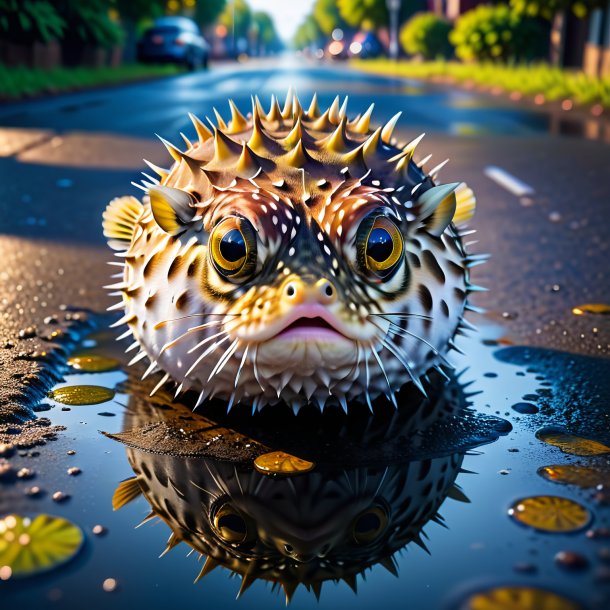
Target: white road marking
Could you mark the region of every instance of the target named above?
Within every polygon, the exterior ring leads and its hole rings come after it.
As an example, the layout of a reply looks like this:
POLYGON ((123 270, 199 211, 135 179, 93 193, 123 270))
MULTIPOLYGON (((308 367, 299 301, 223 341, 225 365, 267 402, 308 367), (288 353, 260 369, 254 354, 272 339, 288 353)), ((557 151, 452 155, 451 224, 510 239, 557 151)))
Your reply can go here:
POLYGON ((536 192, 532 187, 501 168, 496 166, 488 166, 484 168, 484 174, 499 185, 517 197, 522 197, 532 195, 536 192))

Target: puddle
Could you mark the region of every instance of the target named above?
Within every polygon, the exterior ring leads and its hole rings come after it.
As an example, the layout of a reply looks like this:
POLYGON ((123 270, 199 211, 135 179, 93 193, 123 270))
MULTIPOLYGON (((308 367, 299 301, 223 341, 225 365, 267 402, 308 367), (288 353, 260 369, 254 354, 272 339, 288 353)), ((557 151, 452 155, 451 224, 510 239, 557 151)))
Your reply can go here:
MULTIPOLYGON (((65 404, 49 396, 45 416, 67 430, 49 445, 5 454, 12 471, 28 475, 0 480, 0 514, 15 513, 31 517, 44 513, 63 518, 84 531, 84 543, 70 561, 41 575, 0 580, 1 599, 27 607, 90 608, 205 604, 206 608, 282 608, 290 598, 291 608, 372 608, 381 602, 389 609, 543 608, 609 608, 610 531, 609 458, 602 449, 610 442, 610 363, 546 350, 503 345, 496 328, 485 327, 481 334, 458 341, 466 356, 452 356, 457 371, 447 384, 432 383, 427 401, 405 390, 397 401, 411 406, 397 411, 381 404, 372 419, 366 406, 350 405, 349 419, 340 411, 265 412, 254 418, 237 404, 228 416, 219 403, 193 415, 187 399, 173 403, 168 391, 147 397, 157 379, 140 380, 131 372, 99 366, 100 373, 72 369, 54 389, 59 396, 72 386, 104 388, 111 399, 93 404, 65 404)), ((125 361, 106 332, 88 336, 79 348, 83 363, 125 361)))

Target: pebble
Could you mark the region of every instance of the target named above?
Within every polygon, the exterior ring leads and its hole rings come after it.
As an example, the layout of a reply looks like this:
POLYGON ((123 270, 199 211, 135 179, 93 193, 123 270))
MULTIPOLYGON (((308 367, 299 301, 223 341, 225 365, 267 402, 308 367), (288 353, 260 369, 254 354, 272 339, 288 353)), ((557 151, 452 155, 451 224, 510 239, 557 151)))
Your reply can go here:
POLYGON ((1 444, 0 445, 0 457, 10 457, 14 452, 14 446, 10 444, 3 443, 1 444))
POLYGON ((71 467, 67 469, 67 474, 71 476, 76 476, 80 474, 82 472, 80 468, 76 467, 71 467))
POLYGON ((67 453, 67 455, 75 455, 76 453, 76 451, 74 450, 68 450, 67 453))
POLYGON ((69 495, 61 491, 56 491, 52 496, 53 501, 60 503, 65 501, 69 499, 69 495))
POLYGON ((510 470, 506 469, 501 469, 503 470, 498 471, 498 474, 503 475, 508 475, 510 474, 510 470))
POLYGON ((118 585, 116 579, 112 578, 108 578, 103 581, 102 586, 103 590, 106 592, 112 592, 116 590, 118 585))
POLYGON ((34 486, 27 488, 24 493, 28 496, 36 498, 41 496, 43 492, 42 491, 40 487, 36 486, 34 486))
POLYGON ((582 554, 572 551, 560 551, 554 556, 555 563, 561 568, 573 571, 578 571, 583 570, 589 567, 589 560, 582 554))
POLYGON ((98 524, 92 527, 92 533, 97 536, 103 536, 107 534, 108 530, 103 526, 98 524))
POLYGON ((596 528, 592 528, 586 532, 586 537, 590 539, 610 539, 610 528, 604 527, 600 527, 596 528))
POLYGON ((21 479, 29 479, 34 477, 35 476, 35 472, 31 469, 26 467, 19 469, 16 474, 17 477, 21 479))
POLYGON ((517 412, 521 414, 535 414, 539 412, 539 410, 537 406, 531 403, 525 402, 520 402, 512 405, 512 409, 517 412))

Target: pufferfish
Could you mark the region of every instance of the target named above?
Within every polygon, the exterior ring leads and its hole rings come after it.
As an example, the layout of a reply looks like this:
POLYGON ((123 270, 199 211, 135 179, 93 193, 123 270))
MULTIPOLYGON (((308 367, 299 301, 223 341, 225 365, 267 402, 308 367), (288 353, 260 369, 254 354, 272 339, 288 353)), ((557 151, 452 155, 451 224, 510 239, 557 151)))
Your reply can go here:
POLYGON ((199 395, 196 406, 213 397, 251 406, 253 413, 267 405, 288 404, 296 413, 305 404, 346 406, 355 399, 369 404, 383 394, 396 406, 395 392, 408 381, 424 391, 421 377, 432 368, 440 368, 456 334, 465 326, 464 311, 477 309, 466 301, 470 293, 481 289, 469 282, 469 267, 484 261, 484 257, 468 256, 457 225, 471 218, 476 205, 472 191, 463 183, 435 184, 437 167, 428 174, 412 159, 421 137, 399 147, 392 135, 400 113, 382 126, 371 126, 372 104, 364 114, 350 119, 338 96, 323 113, 315 95, 306 111, 291 91, 282 108, 274 96, 267 112, 256 96, 246 118, 230 100, 231 120, 226 123, 218 112, 210 127, 191 114, 198 141, 186 140, 185 152, 162 139, 175 163, 167 170, 146 162, 161 178, 148 177, 140 186, 146 193, 141 201, 129 195, 112 200, 103 214, 104 235, 121 260, 120 282, 109 286, 122 300, 110 309, 125 310, 115 326, 126 324, 135 341, 127 350, 140 348, 130 365, 146 358, 151 362, 144 376, 160 371, 164 374, 155 389, 172 380, 178 391, 195 390, 199 395))

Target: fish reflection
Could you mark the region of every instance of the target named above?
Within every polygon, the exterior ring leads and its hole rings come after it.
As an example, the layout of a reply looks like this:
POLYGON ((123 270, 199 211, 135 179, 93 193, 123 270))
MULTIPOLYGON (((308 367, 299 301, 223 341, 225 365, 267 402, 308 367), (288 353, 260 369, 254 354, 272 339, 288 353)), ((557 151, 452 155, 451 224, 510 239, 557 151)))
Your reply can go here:
MULTIPOLYGON (((423 528, 429 521, 444 523, 438 511, 447 497, 468 501, 455 482, 460 471, 465 449, 438 451, 440 445, 423 448, 424 425, 440 425, 448 435, 451 421, 467 422, 467 397, 457 383, 444 386, 431 398, 414 407, 409 417, 401 409, 388 418, 339 418, 332 426, 310 426, 304 417, 292 418, 292 424, 256 429, 256 417, 217 421, 192 413, 188 406, 159 399, 154 406, 134 393, 131 399, 121 435, 110 435, 128 445, 127 455, 135 476, 121 483, 112 498, 116 509, 142 494, 152 509, 145 521, 158 517, 172 529, 166 552, 182 541, 206 558, 195 583, 219 565, 241 576, 240 595, 257 579, 263 579, 284 590, 288 602, 300 584, 319 597, 324 582, 344 580, 355 591, 357 576, 378 563, 396 575, 395 552, 413 543, 425 549, 423 528), (314 463, 312 471, 270 476, 253 468, 255 458, 277 451, 289 451, 314 463), (413 454, 413 439, 418 438, 419 457, 413 454), (312 438, 314 427, 320 435, 312 438)), ((488 418, 484 427, 477 430, 479 442, 482 428, 497 435, 503 420, 488 418)))

